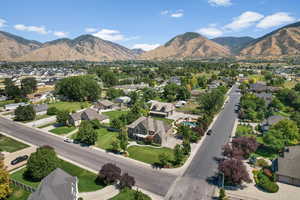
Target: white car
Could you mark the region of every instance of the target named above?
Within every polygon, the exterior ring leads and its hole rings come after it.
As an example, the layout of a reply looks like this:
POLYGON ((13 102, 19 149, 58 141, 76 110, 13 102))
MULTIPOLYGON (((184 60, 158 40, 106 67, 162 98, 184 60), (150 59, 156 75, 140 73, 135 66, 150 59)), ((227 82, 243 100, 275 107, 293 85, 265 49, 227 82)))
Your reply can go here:
POLYGON ((73 143, 73 140, 68 138, 66 138, 65 137, 64 142, 69 143, 73 143))

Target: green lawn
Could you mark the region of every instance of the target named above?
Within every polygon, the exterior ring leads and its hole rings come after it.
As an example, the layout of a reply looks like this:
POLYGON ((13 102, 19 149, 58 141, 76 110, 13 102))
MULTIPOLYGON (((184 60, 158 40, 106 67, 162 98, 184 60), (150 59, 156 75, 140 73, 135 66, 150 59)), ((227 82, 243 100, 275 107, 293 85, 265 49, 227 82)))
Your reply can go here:
POLYGON ((243 136, 253 133, 253 130, 251 126, 239 125, 238 124, 236 131, 236 136, 243 136))
POLYGON ((51 130, 50 131, 50 132, 58 135, 62 135, 67 134, 75 130, 76 128, 77 127, 62 126, 63 127, 58 127, 51 130))
POLYGON ((116 110, 114 111, 110 111, 101 113, 109 117, 110 119, 111 120, 119 117, 123 114, 127 114, 129 111, 116 110))
POLYGON ((4 101, 0 101, 0 107, 4 107, 5 105, 14 103, 16 101, 12 100, 8 100, 4 101))
POLYGON ((66 102, 60 101, 62 102, 58 102, 50 104, 49 103, 49 108, 51 107, 55 107, 59 110, 63 110, 76 111, 90 106, 91 104, 87 102, 66 102))
POLYGON ((117 138, 118 134, 118 132, 111 132, 106 129, 106 128, 102 128, 98 130, 97 129, 98 137, 97 141, 95 145, 95 146, 101 148, 101 149, 110 150, 112 148, 111 144, 114 139, 117 138))
POLYGON ((22 149, 29 147, 29 146, 25 144, 20 142, 13 139, 0 134, 0 152, 1 150, 12 153, 13 152, 15 152, 22 149))
MULTIPOLYGON (((123 190, 116 196, 110 199, 111 200, 135 200, 135 199, 134 195, 136 191, 134 190, 124 189, 126 190, 123 190)), ((144 197, 143 199, 147 200, 151 200, 152 199, 148 196, 144 194, 143 193, 144 197)))
POLYGON ((6 199, 9 200, 27 200, 28 196, 29 198, 30 193, 18 187, 12 186, 11 186, 13 190, 13 193, 6 199))
POLYGON ((45 114, 43 115, 36 115, 35 119, 34 120, 22 121, 22 123, 26 123, 38 120, 44 119, 50 117, 50 115, 45 114))
POLYGON ((146 163, 151 164, 159 163, 159 155, 163 153, 165 153, 169 155, 170 161, 174 161, 174 159, 173 150, 169 148, 157 148, 141 146, 131 146, 128 148, 129 156, 129 157, 146 163))
POLYGON ((151 117, 157 120, 161 120, 166 122, 168 124, 172 124, 174 120, 161 117, 151 117))
MULTIPOLYGON (((60 160, 59 166, 62 169, 66 172, 73 176, 77 176, 79 182, 78 186, 79 192, 89 192, 98 190, 103 188, 105 186, 102 184, 97 184, 96 181, 97 175, 93 173, 79 167, 63 160, 60 160)), ((32 187, 37 188, 40 182, 33 182, 24 178, 23 175, 26 170, 26 168, 24 168, 16 172, 11 175, 11 178, 32 187)))

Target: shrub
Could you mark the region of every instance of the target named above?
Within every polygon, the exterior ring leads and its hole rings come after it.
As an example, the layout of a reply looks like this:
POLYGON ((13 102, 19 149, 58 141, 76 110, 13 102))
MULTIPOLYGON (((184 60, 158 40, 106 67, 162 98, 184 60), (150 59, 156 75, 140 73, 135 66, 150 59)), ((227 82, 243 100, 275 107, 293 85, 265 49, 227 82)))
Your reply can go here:
POLYGON ((101 128, 101 124, 100 124, 99 120, 95 119, 96 120, 91 120, 90 122, 94 129, 100 129, 101 128))
POLYGON ((55 107, 51 107, 47 109, 47 115, 56 115, 57 114, 59 110, 55 107))
POLYGON ((269 165, 267 161, 263 159, 259 159, 256 161, 256 165, 260 167, 268 167, 269 165))
POLYGON ((257 185, 266 191, 271 193, 275 193, 279 190, 279 186, 275 183, 277 182, 270 181, 272 180, 266 175, 265 174, 263 171, 260 171, 257 175, 257 185))

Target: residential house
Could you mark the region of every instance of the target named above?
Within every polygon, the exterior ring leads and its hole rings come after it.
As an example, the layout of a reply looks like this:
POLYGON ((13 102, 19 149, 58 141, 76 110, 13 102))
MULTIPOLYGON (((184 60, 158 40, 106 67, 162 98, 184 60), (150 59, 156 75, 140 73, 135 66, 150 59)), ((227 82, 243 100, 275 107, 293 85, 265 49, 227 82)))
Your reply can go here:
POLYGON ((150 115, 154 116, 158 116, 167 117, 173 115, 173 114, 175 110, 175 106, 171 103, 165 103, 156 101, 152 101, 152 103, 150 109, 150 115))
POLYGON ((33 108, 37 115, 42 115, 46 114, 48 109, 48 105, 46 104, 36 104, 32 106, 34 107, 33 108))
POLYGON ((86 110, 79 112, 71 114, 68 121, 69 124, 74 126, 78 126, 80 125, 82 120, 98 120, 98 121, 103 123, 107 123, 109 122, 109 118, 107 116, 100 114, 95 110, 90 108, 87 108, 86 110))
POLYGON ((101 110, 105 110, 112 109, 114 107, 114 103, 108 100, 100 100, 102 101, 98 101, 94 106, 95 109, 99 111, 101 110))
POLYGON ((221 87, 221 82, 217 80, 215 80, 211 82, 208 86, 209 89, 215 89, 219 87, 220 85, 221 87))
POLYGON ((257 93, 266 92, 268 91, 268 86, 264 83, 252 83, 254 84, 250 84, 250 91, 257 93))
POLYGON ((269 105, 272 101, 273 97, 272 93, 269 93, 264 92, 260 93, 255 93, 256 96, 264 100, 267 105, 269 105))
POLYGON ((6 101, 8 98, 5 96, 0 96, 0 101, 6 101))
POLYGON ((122 96, 115 99, 116 104, 117 103, 124 104, 128 104, 131 100, 131 98, 127 96, 122 96))
POLYGON ((145 141, 148 139, 152 140, 154 143, 164 145, 167 143, 168 138, 172 131, 172 129, 170 125, 169 125, 165 122, 161 120, 157 120, 150 117, 140 117, 135 121, 126 127, 128 127, 128 136, 133 139, 140 141, 145 141))
POLYGON ((292 146, 287 148, 286 148, 285 152, 273 162, 272 168, 276 173, 277 181, 288 184, 296 186, 300 186, 300 146, 292 146))
POLYGON ((36 191, 31 194, 28 199, 29 200, 77 200, 78 198, 78 181, 77 177, 72 176, 67 173, 58 167, 57 169, 52 172, 42 180, 36 191))
POLYGON ((265 132, 268 131, 271 126, 274 125, 282 120, 286 119, 287 118, 279 115, 274 115, 267 118, 267 119, 263 121, 262 125, 262 129, 264 133, 265 132))
POLYGON ((172 77, 168 80, 169 85, 170 84, 175 84, 180 86, 181 85, 181 81, 180 77, 174 76, 172 77))
POLYGON ((4 108, 6 110, 14 110, 18 107, 20 106, 24 106, 29 105, 23 102, 20 103, 16 103, 10 104, 5 105, 4 108))

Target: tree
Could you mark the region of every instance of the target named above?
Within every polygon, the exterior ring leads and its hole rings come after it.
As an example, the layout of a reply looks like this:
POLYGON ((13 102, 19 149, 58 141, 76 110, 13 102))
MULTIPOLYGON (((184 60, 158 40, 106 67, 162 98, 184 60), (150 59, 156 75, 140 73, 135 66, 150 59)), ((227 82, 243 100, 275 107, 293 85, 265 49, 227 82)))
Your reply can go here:
POLYGON ((63 125, 67 125, 67 124, 69 117, 69 111, 65 110, 60 110, 62 111, 58 111, 56 116, 57 122, 63 125))
POLYGON ((4 165, 4 163, 1 157, 0 159, 0 199, 6 199, 6 198, 12 191, 12 189, 10 187, 10 182, 9 173, 6 169, 4 165))
POLYGON ((122 122, 120 118, 115 118, 113 119, 112 119, 110 124, 111 126, 112 127, 116 129, 120 129, 118 130, 122 129, 122 127, 126 124, 122 122))
POLYGON ((117 139, 113 139, 111 143, 112 149, 112 151, 117 152, 119 152, 120 148, 120 141, 117 139))
POLYGON ((296 122, 286 119, 282 120, 271 127, 267 133, 263 135, 263 140, 267 146, 268 146, 278 151, 284 147, 284 146, 293 145, 299 143, 300 139, 300 135, 298 127, 296 123, 296 122))
POLYGON ((29 105, 25 106, 21 106, 17 107, 17 109, 15 111, 15 120, 18 121, 27 121, 34 120, 36 116, 36 114, 35 110, 34 110, 32 105, 29 105))
POLYGON ((106 95, 108 99, 112 100, 118 97, 123 96, 125 95, 124 91, 119 89, 111 88, 110 87, 107 91, 106 95))
POLYGON ((300 92, 300 83, 298 83, 294 86, 294 90, 298 92, 300 92))
POLYGON ((27 164, 27 169, 25 173, 26 177, 27 177, 32 180, 36 181, 40 181, 41 180, 48 175, 54 170, 58 167, 59 161, 55 151, 52 147, 48 146, 44 146, 39 148, 38 148, 36 152, 32 153, 29 158, 27 164))
POLYGON ((125 153, 127 151, 128 139, 128 135, 126 131, 127 130, 123 130, 119 133, 120 147, 125 153))
POLYGON ((229 185, 241 185, 243 181, 244 182, 251 183, 252 181, 250 178, 247 170, 246 167, 241 160, 237 159, 228 159, 221 162, 220 161, 219 168, 218 166, 220 172, 224 173, 225 183, 229 185))
POLYGON ((100 87, 95 79, 95 77, 91 75, 85 75, 83 76, 77 76, 65 78, 61 80, 55 85, 55 89, 56 93, 65 97, 73 101, 87 101, 85 100, 92 101, 97 101, 101 93, 101 91, 100 87))
POLYGON ((141 192, 142 191, 136 190, 134 194, 134 200, 150 200, 150 198, 141 192))
POLYGON ((207 84, 207 78, 204 76, 199 76, 197 80, 198 84, 199 87, 202 88, 206 88, 207 84))
POLYGON ((11 99, 21 98, 21 91, 19 87, 15 86, 12 80, 13 79, 7 78, 4 81, 5 88, 4 89, 4 93, 11 99))
POLYGON ((135 181, 134 177, 131 176, 127 173, 126 173, 122 175, 120 179, 120 187, 121 189, 128 188, 130 189, 135 185, 135 181))
POLYGON ((98 134, 97 136, 97 132, 94 129, 92 123, 91 123, 88 121, 82 121, 80 125, 78 134, 77 135, 76 139, 82 143, 89 145, 94 145, 97 140, 98 134))
POLYGON ((103 165, 100 171, 99 170, 98 179, 99 181, 103 180, 106 184, 111 184, 116 183, 116 181, 120 180, 121 174, 121 169, 115 165, 111 163, 106 163, 108 164, 103 165))
POLYGON ((229 144, 225 145, 223 149, 224 150, 223 155, 232 158, 245 159, 249 158, 250 154, 256 151, 259 145, 256 140, 255 138, 251 137, 241 136, 243 137, 234 138, 231 143, 231 148, 229 144))
POLYGON ((47 115, 55 115, 60 111, 55 107, 49 107, 47 110, 47 115))
POLYGON ((200 96, 199 100, 199 104, 200 104, 203 111, 209 115, 213 115, 215 113, 222 107, 225 97, 225 93, 221 87, 214 89, 210 92, 209 92, 205 95, 200 96))
POLYGON ((160 165, 164 167, 168 164, 169 160, 169 155, 166 153, 162 153, 158 155, 160 156, 159 157, 160 165))
POLYGON ((181 145, 177 144, 174 149, 174 155, 176 164, 180 164, 184 158, 184 154, 183 147, 181 145))
POLYGON ((36 78, 32 77, 27 77, 29 78, 25 78, 21 80, 21 89, 23 94, 26 95, 30 94, 36 91, 37 89, 37 82, 36 78))
POLYGON ((227 199, 226 196, 225 190, 222 188, 221 187, 219 194, 219 200, 226 200, 227 199))

